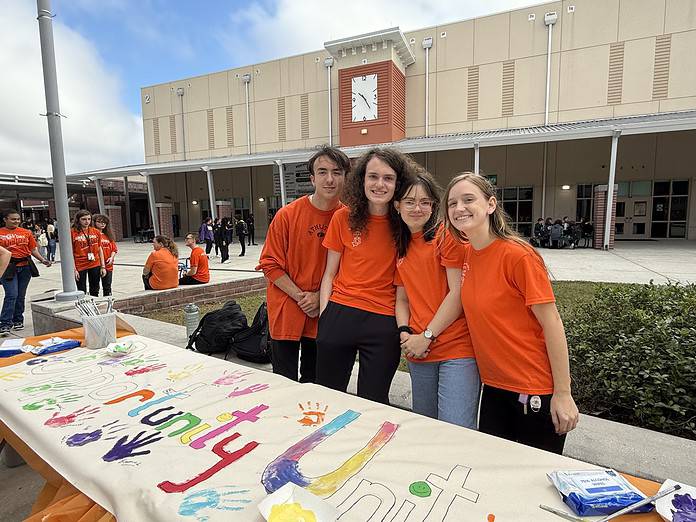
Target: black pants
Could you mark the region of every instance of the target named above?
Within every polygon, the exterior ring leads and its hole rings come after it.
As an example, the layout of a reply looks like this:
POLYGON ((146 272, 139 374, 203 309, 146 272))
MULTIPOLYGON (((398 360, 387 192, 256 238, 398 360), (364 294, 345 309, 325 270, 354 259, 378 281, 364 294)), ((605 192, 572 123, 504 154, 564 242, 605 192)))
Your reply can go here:
POLYGON ((205 249, 206 255, 210 254, 213 245, 213 241, 209 239, 206 239, 205 241, 206 247, 206 251, 205 249))
POLYGON ((221 262, 226 262, 229 258, 229 245, 226 241, 221 244, 220 248, 221 262))
POLYGON ((308 337, 302 337, 299 341, 289 340, 271 340, 273 373, 278 374, 298 382, 298 358, 300 363, 300 373, 299 382, 304 383, 314 383, 316 380, 316 367, 317 347, 316 340, 308 337))
POLYGON ((388 395, 392 380, 398 367, 401 353, 398 332, 395 317, 378 314, 335 303, 330 301, 319 319, 317 342, 317 383, 339 391, 346 391, 357 354, 359 358, 359 370, 357 391, 358 396, 381 403, 389 404, 388 395))
POLYGON ((77 289, 87 294, 87 282, 89 279, 89 294, 95 297, 99 297, 100 273, 100 267, 99 266, 88 269, 79 272, 79 279, 77 282, 77 289))
POLYGON ((252 245, 252 243, 255 244, 254 232, 254 228, 249 228, 248 239, 248 245, 252 245))
POLYGON ((197 280, 191 276, 186 275, 179 279, 179 285, 195 285, 204 284, 204 283, 198 280, 197 280))
POLYGON ((219 255, 221 254, 222 246, 222 241, 216 240, 214 242, 215 251, 215 255, 219 255))
POLYGON ((526 399, 526 405, 519 400, 521 394, 484 385, 481 400, 479 424, 479 431, 533 447, 562 455, 566 436, 556 434, 550 412, 550 405, 551 395, 540 395, 541 406, 537 412, 533 411, 529 401, 535 396, 529 395, 526 399))
POLYGON ((241 251, 240 256, 244 256, 245 254, 245 235, 238 235, 239 240, 241 245, 241 251))
POLYGON ((102 286, 103 296, 112 296, 112 283, 113 271, 106 271, 106 275, 101 278, 101 282, 102 286))
POLYGON ((150 284, 149 281, 151 274, 147 274, 149 275, 143 275, 142 277, 144 285, 145 290, 154 290, 150 284))

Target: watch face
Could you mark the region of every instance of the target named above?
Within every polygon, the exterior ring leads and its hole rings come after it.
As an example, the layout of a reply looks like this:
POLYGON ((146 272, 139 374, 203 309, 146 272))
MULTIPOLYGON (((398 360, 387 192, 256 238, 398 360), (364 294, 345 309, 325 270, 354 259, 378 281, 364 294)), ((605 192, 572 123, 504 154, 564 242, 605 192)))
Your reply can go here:
POLYGON ((351 87, 352 92, 351 96, 352 100, 352 122, 376 120, 378 116, 377 74, 369 74, 352 78, 351 87))

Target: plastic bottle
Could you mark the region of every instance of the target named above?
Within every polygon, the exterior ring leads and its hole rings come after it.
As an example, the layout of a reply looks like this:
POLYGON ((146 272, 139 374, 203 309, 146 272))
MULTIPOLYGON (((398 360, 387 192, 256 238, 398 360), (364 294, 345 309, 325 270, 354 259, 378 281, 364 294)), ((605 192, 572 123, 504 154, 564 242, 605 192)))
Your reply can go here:
POLYGON ((184 322, 186 329, 187 338, 190 338, 193 333, 197 327, 200 319, 199 315, 200 310, 198 306, 192 303, 186 304, 183 309, 184 313, 184 322))

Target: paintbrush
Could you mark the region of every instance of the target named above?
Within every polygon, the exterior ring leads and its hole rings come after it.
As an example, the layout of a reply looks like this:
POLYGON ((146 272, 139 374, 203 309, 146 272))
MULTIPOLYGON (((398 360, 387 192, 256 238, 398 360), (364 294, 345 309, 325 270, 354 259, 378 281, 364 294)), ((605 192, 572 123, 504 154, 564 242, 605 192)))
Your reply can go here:
POLYGON ((677 484, 672 487, 657 493, 658 494, 646 498, 601 519, 596 522, 606 522, 640 507, 681 489, 681 485, 677 484))
POLYGON ((567 520, 574 522, 584 522, 587 520, 586 518, 577 516, 571 513, 566 512, 546 505, 540 504, 539 507, 544 510, 556 515, 567 520))

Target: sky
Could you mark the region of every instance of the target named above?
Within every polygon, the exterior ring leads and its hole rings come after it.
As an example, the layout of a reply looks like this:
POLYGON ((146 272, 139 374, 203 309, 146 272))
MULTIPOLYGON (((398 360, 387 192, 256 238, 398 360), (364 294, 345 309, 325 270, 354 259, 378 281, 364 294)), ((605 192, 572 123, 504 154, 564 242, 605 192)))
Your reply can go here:
MULTIPOLYGON (((141 87, 321 49, 326 41, 396 26, 407 31, 540 3, 535 0, 287 0, 200 0, 196 2, 180 0, 52 0, 55 45, 66 168, 68 173, 144 162, 144 153, 140 98, 141 87)), ((35 0, 3 0, 0 15, 0 71, 4 72, 0 86, 0 172, 51 176, 46 120, 39 114, 46 113, 35 0)))

